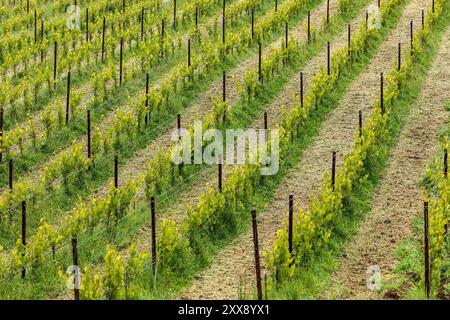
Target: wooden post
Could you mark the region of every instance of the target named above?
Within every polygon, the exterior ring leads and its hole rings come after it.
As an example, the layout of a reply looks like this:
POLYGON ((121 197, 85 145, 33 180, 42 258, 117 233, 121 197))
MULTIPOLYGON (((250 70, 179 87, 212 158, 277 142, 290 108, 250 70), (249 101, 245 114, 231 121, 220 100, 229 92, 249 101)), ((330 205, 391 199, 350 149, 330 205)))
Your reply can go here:
POLYGON ((119 81, 120 85, 122 85, 123 75, 123 38, 121 38, 120 43, 120 76, 119 81))
POLYGON ((264 129, 267 133, 268 127, 268 115, 266 110, 264 113, 264 129))
POLYGON ((277 12, 278 8, 278 0, 275 0, 275 12, 277 12))
POLYGON ((311 13, 312 12, 308 11, 307 24, 307 35, 308 43, 312 42, 311 41, 311 13))
MULTIPOLYGON (((42 44, 44 37, 44 20, 41 20, 41 36, 40 41, 42 44)), ((42 48, 41 53, 41 62, 43 62, 44 58, 44 51, 42 48)))
POLYGON ((401 63, 402 65, 401 57, 402 59, 401 54, 401 42, 399 42, 398 45, 398 71, 402 70, 401 69, 401 63))
POLYGON ((90 111, 88 108, 87 113, 87 146, 88 158, 91 158, 91 120, 90 111))
POLYGON ((328 42, 327 45, 327 73, 329 77, 331 73, 331 53, 330 42, 328 42))
POLYGON ((446 148, 444 151, 444 177, 447 178, 448 174, 448 151, 446 148))
POLYGON ((434 15, 435 11, 435 0, 432 0, 432 12, 434 15))
POLYGON ((328 25, 330 21, 329 17, 330 19, 330 0, 327 0, 326 16, 326 21, 327 25, 328 25))
POLYGON ((189 68, 191 65, 191 46, 190 39, 188 39, 188 59, 187 64, 189 68))
POLYGON ((294 196, 293 195, 289 195, 289 208, 288 227, 288 241, 289 251, 292 256, 293 248, 293 198, 294 196))
POLYGON ((363 123, 362 116, 362 112, 360 109, 359 114, 358 120, 359 124, 359 137, 362 138, 362 129, 363 123))
POLYGON ((266 111, 264 113, 264 134, 265 140, 267 143, 268 139, 268 115, 266 111))
POLYGON ((351 24, 348 24, 348 56, 351 57, 351 24))
POLYGON ((86 38, 86 42, 90 41, 89 40, 89 11, 87 7, 86 10, 86 36, 85 34, 86 38))
POLYGON ((107 18, 103 17, 103 21, 102 36, 102 43, 101 56, 102 62, 104 62, 105 46, 105 40, 106 24, 106 19, 107 18))
POLYGON ((198 6, 196 6, 195 19, 195 24, 197 30, 198 28, 198 6))
POLYGON ((304 75, 302 71, 300 74, 300 105, 302 109, 304 105, 304 75))
POLYGON ((223 97, 222 101, 225 102, 226 100, 226 73, 227 72, 223 71, 223 84, 222 88, 223 86, 222 99, 223 97))
POLYGON ((118 186, 118 158, 117 153, 114 157, 114 186, 117 190, 118 186))
POLYGON ((71 74, 70 69, 68 73, 67 83, 67 87, 66 104, 66 111, 65 124, 67 125, 69 121, 69 115, 70 101, 70 97, 71 79, 71 74))
POLYGON ((262 68, 261 70, 262 66, 262 46, 260 41, 259 46, 259 50, 258 65, 258 69, 259 81, 262 82, 262 68))
POLYGON ((77 240, 76 238, 72 238, 72 254, 74 271, 74 300, 79 300, 79 285, 80 285, 78 261, 77 244, 77 240))
POLYGON ((161 22, 161 55, 164 56, 164 45, 165 29, 165 19, 163 18, 161 22))
MULTIPOLYGON (((22 201, 22 243, 24 250, 23 255, 25 255, 26 245, 27 244, 26 237, 26 201, 22 201)), ((22 279, 25 279, 26 274, 26 270, 25 265, 22 269, 22 279)))
POLYGON ((377 1, 378 5, 378 8, 381 9, 381 0, 379 0, 377 1))
POLYGON ((177 114, 177 123, 178 137, 178 141, 181 141, 181 118, 180 114, 177 114))
POLYGON ((333 151, 332 158, 332 189, 334 192, 335 188, 335 184, 336 168, 336 153, 337 152, 333 151))
POLYGON ((12 192, 13 188, 13 160, 11 159, 9 159, 9 188, 12 192))
POLYGON ((369 17, 368 10, 366 10, 365 21, 365 25, 367 30, 368 28, 368 21, 369 17))
POLYGON ((222 190, 223 173, 223 169, 222 167, 223 165, 221 160, 219 160, 218 167, 218 188, 220 193, 222 193, 223 189, 222 190))
POLYGON ((384 76, 383 72, 381 72, 380 77, 380 100, 381 114, 383 114, 385 113, 384 104, 384 76))
POLYGON ((148 122, 152 121, 151 120, 151 116, 149 108, 149 75, 147 72, 146 77, 146 86, 145 93, 146 97, 145 102, 145 106, 147 110, 146 116, 145 119, 145 125, 147 128, 148 122))
POLYGON ((285 45, 287 49, 288 47, 288 22, 286 22, 285 25, 285 45))
POLYGON ((144 38, 144 7, 142 7, 141 12, 141 38, 140 36, 142 42, 144 38))
POLYGON ((411 57, 413 54, 413 39, 414 35, 413 24, 413 20, 411 20, 410 25, 410 34, 411 50, 411 57))
POLYGON ((152 259, 153 273, 156 274, 156 261, 157 257, 156 238, 156 227, 155 208, 155 199, 152 195, 150 203, 151 205, 151 223, 152 251, 152 259))
POLYGON ((422 29, 424 29, 425 25, 425 13, 423 9, 422 9, 421 13, 421 17, 422 29))
POLYGON ((223 0, 223 6, 222 23, 222 38, 224 45, 226 40, 225 35, 225 14, 226 14, 225 10, 226 0, 223 0))
POLYGON ((424 202, 424 256, 425 260, 424 262, 425 270, 424 274, 425 290, 427 298, 429 298, 430 294, 430 269, 429 248, 429 235, 428 214, 428 202, 424 202))
POLYGON ((57 68, 57 41, 55 41, 54 44, 54 57, 53 74, 54 86, 56 89, 56 84, 57 68))
POLYGON ((254 8, 252 8, 251 13, 251 35, 253 41, 254 39, 254 8))
POLYGON ((172 0, 174 1, 173 17, 173 28, 176 29, 176 3, 177 5, 176 0, 172 0))
POLYGON ((256 279, 256 284, 257 290, 258 300, 262 300, 262 295, 261 278, 260 261, 259 252, 258 237, 257 226, 256 211, 254 208, 251 213, 252 215, 253 236, 254 248, 255 261, 256 279))

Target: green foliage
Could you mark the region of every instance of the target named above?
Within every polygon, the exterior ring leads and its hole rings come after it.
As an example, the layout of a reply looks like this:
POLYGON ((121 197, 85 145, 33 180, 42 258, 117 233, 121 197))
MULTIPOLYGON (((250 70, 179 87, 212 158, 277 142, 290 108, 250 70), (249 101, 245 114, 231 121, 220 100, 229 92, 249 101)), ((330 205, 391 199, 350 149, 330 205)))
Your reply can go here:
POLYGON ((114 248, 108 247, 105 256, 105 264, 103 272, 93 274, 89 269, 85 269, 81 282, 80 293, 82 299, 90 300, 103 298, 116 300, 125 299, 135 299, 139 297, 140 293, 137 278, 143 271, 147 255, 144 253, 138 253, 133 245, 131 246, 128 257, 125 260, 114 248))
MULTIPOLYGON (((448 254, 448 243, 446 233, 446 229, 450 221, 450 180, 444 176, 443 159, 444 150, 449 150, 450 144, 450 139, 448 135, 442 136, 442 142, 438 154, 426 172, 425 178, 428 183, 428 189, 423 197, 429 202, 429 249, 431 272, 431 294, 435 297, 438 295, 441 288, 441 279, 446 277, 443 273, 448 254)), ((421 272, 421 283, 423 283, 424 272, 421 272)), ((421 256, 421 260, 424 258, 421 256)))

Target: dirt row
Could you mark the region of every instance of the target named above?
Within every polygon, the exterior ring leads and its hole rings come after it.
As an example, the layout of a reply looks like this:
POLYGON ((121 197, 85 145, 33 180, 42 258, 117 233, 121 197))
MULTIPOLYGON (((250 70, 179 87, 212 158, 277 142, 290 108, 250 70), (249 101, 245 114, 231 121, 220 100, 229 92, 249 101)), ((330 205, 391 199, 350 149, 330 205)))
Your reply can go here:
POLYGON ((399 261, 392 253, 399 244, 402 239, 412 236, 412 224, 414 220, 423 211, 423 190, 419 184, 421 178, 425 172, 427 163, 439 149, 439 143, 438 136, 441 128, 448 122, 449 112, 444 109, 443 104, 450 99, 450 29, 449 27, 441 40, 441 47, 426 80, 419 97, 411 107, 411 112, 406 119, 404 127, 393 151, 382 178, 378 185, 370 202, 371 209, 365 220, 361 222, 358 232, 354 238, 347 247, 340 261, 340 267, 332 277, 332 285, 328 291, 324 293, 324 298, 365 299, 378 299, 383 298, 375 291, 368 290, 366 284, 367 276, 366 272, 369 266, 379 266, 382 277, 387 277, 399 261))
MULTIPOLYGON (((352 83, 336 109, 330 113, 313 142, 304 151, 303 158, 289 173, 276 190, 274 198, 264 212, 260 213, 258 220, 258 230, 261 250, 269 249, 275 237, 276 230, 280 228, 287 215, 288 209, 287 203, 289 194, 293 194, 295 207, 306 208, 312 196, 319 191, 324 171, 330 167, 332 151, 338 151, 339 159, 345 154, 351 151, 358 110, 363 110, 364 115, 368 117, 372 107, 372 97, 377 91, 379 72, 384 71, 395 57, 398 42, 407 39, 407 26, 411 19, 419 20, 422 1, 413 0, 405 8, 398 24, 390 33, 367 68, 352 83)), ((246 297, 253 293, 254 273, 252 230, 249 230, 216 256, 210 268, 200 274, 189 289, 181 295, 182 298, 197 299, 238 299, 238 289, 247 288, 246 297)))

